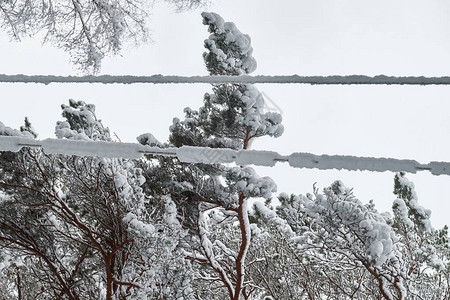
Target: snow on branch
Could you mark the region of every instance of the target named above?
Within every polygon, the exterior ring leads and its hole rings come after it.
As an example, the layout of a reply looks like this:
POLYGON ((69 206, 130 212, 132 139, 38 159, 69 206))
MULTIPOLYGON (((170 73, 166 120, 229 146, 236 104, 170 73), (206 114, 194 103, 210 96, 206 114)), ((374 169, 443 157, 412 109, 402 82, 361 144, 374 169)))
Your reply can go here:
POLYGON ((184 146, 180 148, 164 148, 147 146, 133 143, 118 143, 99 141, 90 141, 59 139, 36 140, 24 137, 10 136, 0 136, 0 151, 8 151, 17 152, 23 147, 42 148, 45 153, 50 154, 131 158, 139 158, 146 154, 169 156, 177 157, 181 162, 210 164, 225 163, 235 163, 242 165, 273 166, 278 162, 287 162, 291 167, 327 170, 328 169, 349 170, 353 171, 362 170, 381 172, 389 171, 394 172, 404 171, 410 173, 416 173, 417 171, 428 170, 434 175, 450 175, 450 162, 431 162, 427 164, 422 164, 414 160, 404 160, 388 158, 378 158, 332 155, 316 155, 308 153, 294 153, 290 155, 284 156, 276 152, 256 150, 240 150, 200 147, 184 146))
POLYGON ((155 84, 206 83, 214 84, 235 83, 246 83, 299 84, 324 85, 450 85, 450 77, 399 77, 380 75, 372 77, 363 75, 354 75, 342 76, 338 75, 328 76, 310 76, 288 75, 278 75, 274 76, 264 75, 251 76, 247 75, 235 76, 180 76, 164 75, 138 76, 124 75, 76 76, 36 75, 10 75, 0 74, 0 83, 38 83, 42 84, 59 83, 92 83, 115 84, 151 83, 155 84))

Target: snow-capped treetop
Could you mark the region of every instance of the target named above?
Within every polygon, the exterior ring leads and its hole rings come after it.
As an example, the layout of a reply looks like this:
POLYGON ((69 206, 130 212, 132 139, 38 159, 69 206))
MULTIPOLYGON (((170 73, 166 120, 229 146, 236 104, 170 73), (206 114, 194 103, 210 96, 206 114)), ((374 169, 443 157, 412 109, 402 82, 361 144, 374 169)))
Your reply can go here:
MULTIPOLYGON (((374 209, 373 204, 363 205, 361 201, 354 197, 351 190, 345 187, 340 181, 336 181, 330 187, 325 189, 323 194, 317 193, 314 195, 300 196, 289 199, 284 195, 283 208, 278 210, 286 216, 292 215, 292 212, 299 211, 319 228, 315 234, 318 239, 316 242, 325 244, 339 242, 339 247, 344 251, 344 249, 351 249, 356 258, 372 264, 377 267, 380 267, 391 260, 395 258, 395 244, 398 240, 385 215, 379 213, 374 209), (327 232, 326 236, 318 233, 323 229, 327 232)), ((309 247, 307 243, 303 243, 313 236, 307 231, 294 239, 303 244, 301 247, 309 247)), ((288 222, 296 221, 295 218, 289 217, 288 222)), ((299 226, 294 223, 294 229, 299 226)))
POLYGON ((242 33, 237 29, 235 24, 231 22, 225 22, 221 16, 215 13, 202 12, 203 24, 208 25, 208 29, 212 34, 205 41, 205 47, 210 51, 203 54, 208 70, 211 75, 243 75, 253 72, 256 68, 256 61, 252 55, 253 50, 251 46, 251 40, 250 36, 242 33))
POLYGON ((34 128, 30 122, 28 118, 29 117, 25 117, 24 121, 24 125, 20 127, 20 130, 23 134, 23 132, 27 132, 31 134, 34 138, 37 138, 38 134, 36 133, 34 128))
POLYGON ((0 123, 0 136, 15 136, 29 138, 34 138, 33 134, 26 130, 20 131, 4 125, 1 121, 0 123))
POLYGON ((409 288, 413 290, 417 288, 417 282, 427 277, 420 271, 430 267, 436 270, 445 270, 445 265, 442 259, 437 256, 437 251, 435 239, 438 234, 431 225, 431 210, 425 208, 418 204, 418 197, 415 191, 414 184, 405 177, 405 173, 401 172, 395 175, 394 194, 398 197, 394 202, 392 207, 395 217, 393 227, 396 231, 403 245, 402 250, 408 264, 410 284, 409 288))
POLYGON ((55 128, 55 133, 58 138, 63 138, 79 140, 109 141, 111 140, 109 129, 104 127, 101 121, 97 119, 95 112, 95 105, 91 104, 87 104, 83 101, 76 101, 70 98, 69 105, 61 105, 62 111, 63 109, 62 115, 67 121, 58 121, 55 128))
MULTIPOLYGON (((207 93, 204 97, 204 105, 197 111, 190 108, 185 108, 185 120, 181 121, 177 118, 173 119, 173 124, 170 128, 171 134, 170 141, 175 147, 185 146, 205 146, 217 148, 248 149, 253 138, 264 136, 280 137, 284 130, 281 114, 264 111, 264 99, 261 93, 251 84, 221 84, 213 87, 213 93, 207 93)), ((210 37, 204 44, 210 51, 204 54, 206 66, 211 75, 239 75, 251 72, 256 66, 255 59, 251 56, 252 50, 250 43, 250 38, 239 31, 233 23, 226 22, 218 15, 214 13, 203 13, 203 23, 209 25, 210 37)))
POLYGON ((434 231, 431 225, 431 210, 425 208, 418 204, 418 198, 415 190, 414 183, 410 181, 405 177, 405 173, 401 172, 395 175, 395 182, 394 193, 398 198, 394 201, 393 208, 395 215, 406 225, 412 228, 417 227, 418 231, 430 232, 434 231))

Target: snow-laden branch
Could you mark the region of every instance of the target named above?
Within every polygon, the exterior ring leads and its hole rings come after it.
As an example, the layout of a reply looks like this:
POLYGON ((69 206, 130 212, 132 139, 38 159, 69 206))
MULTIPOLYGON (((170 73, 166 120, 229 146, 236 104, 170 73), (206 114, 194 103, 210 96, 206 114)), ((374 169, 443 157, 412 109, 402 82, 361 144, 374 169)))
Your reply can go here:
POLYGON ((161 75, 142 76, 120 75, 80 76, 31 75, 10 75, 0 74, 0 83, 39 83, 43 84, 58 83, 92 83, 115 84, 151 83, 155 84, 204 83, 216 84, 231 83, 246 83, 299 84, 324 85, 450 85, 450 77, 399 77, 380 75, 372 77, 363 75, 354 75, 342 76, 338 75, 328 76, 310 76, 288 75, 278 75, 274 76, 264 75, 251 76, 247 75, 237 76, 183 76, 161 75))
POLYGON ((50 154, 131 158, 139 158, 146 154, 169 156, 177 157, 181 162, 210 164, 225 163, 235 163, 240 165, 274 166, 278 162, 287 162, 291 166, 297 168, 349 170, 353 171, 362 170, 381 172, 389 171, 394 172, 404 171, 410 173, 416 173, 417 171, 428 170, 434 175, 450 175, 450 162, 431 162, 427 164, 422 164, 414 160, 404 160, 388 158, 378 158, 332 155, 317 155, 306 153, 294 153, 290 155, 284 156, 276 152, 257 150, 239 150, 184 146, 180 148, 163 148, 146 146, 132 143, 117 143, 98 141, 85 141, 61 139, 34 140, 29 138, 10 136, 0 136, 0 151, 8 151, 17 152, 23 147, 31 147, 42 148, 45 153, 50 154))

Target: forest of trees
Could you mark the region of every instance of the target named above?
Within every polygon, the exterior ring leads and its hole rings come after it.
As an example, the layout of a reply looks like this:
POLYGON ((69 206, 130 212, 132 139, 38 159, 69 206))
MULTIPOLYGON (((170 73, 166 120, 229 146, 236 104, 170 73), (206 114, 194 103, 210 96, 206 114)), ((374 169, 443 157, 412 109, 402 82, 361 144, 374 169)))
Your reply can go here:
MULTIPOLYGON (((430 211, 420 205, 413 186, 404 173, 395 174, 393 182, 394 200, 391 213, 379 213, 372 202, 364 204, 340 180, 321 191, 315 188, 304 195, 279 194, 275 201, 276 184, 271 178, 258 176, 252 167, 227 164, 182 163, 175 157, 148 155, 141 159, 118 159, 47 154, 40 149, 25 147, 18 152, 0 152, 0 299, 265 299, 450 299, 450 253, 447 227, 436 231, 430 224, 430 211)), ((283 134, 282 117, 277 113, 264 111, 264 98, 254 85, 247 84, 218 84, 204 96, 203 106, 197 109, 185 108, 185 119, 174 118, 167 143, 162 143, 146 132, 137 138, 141 144, 162 147, 197 146, 215 148, 248 149, 254 139, 265 136, 276 138, 283 134)), ((202 13, 203 21, 210 33, 203 58, 210 75, 240 75, 252 73, 256 67, 250 37, 214 13, 202 13)), ((63 120, 56 122, 56 138, 67 139, 115 142, 108 129, 98 118, 95 106, 75 99, 61 106, 63 120)), ((0 123, 0 135, 37 138, 29 120, 25 118, 25 124, 18 131, 0 123)))

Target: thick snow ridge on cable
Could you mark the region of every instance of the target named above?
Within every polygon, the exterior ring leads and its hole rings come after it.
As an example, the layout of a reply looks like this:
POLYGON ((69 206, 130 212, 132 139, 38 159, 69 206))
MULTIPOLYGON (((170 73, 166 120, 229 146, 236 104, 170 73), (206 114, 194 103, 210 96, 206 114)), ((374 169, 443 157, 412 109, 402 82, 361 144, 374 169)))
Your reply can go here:
POLYGON ((289 164, 294 167, 301 168, 333 169, 360 170, 365 170, 381 172, 387 170, 395 172, 405 171, 411 173, 415 173, 421 164, 413 160, 403 160, 383 158, 368 158, 364 157, 342 156, 317 155, 306 153, 295 153, 289 156, 289 164))
POLYGON ((41 141, 23 137, 15 136, 14 137, 6 136, 8 137, 0 136, 0 151, 8 151, 17 152, 23 147, 31 147, 42 148, 46 154, 78 155, 79 156, 98 156, 112 158, 116 158, 120 157, 125 158, 140 158, 145 153, 151 152, 152 153, 162 155, 177 155, 173 150, 175 149, 162 149, 158 147, 151 147, 133 143, 114 143, 102 141, 66 140, 68 139, 46 139, 41 141))
POLYGON ((147 76, 119 75, 79 76, 34 75, 25 75, 21 74, 13 75, 0 74, 0 83, 38 83, 42 84, 59 83, 87 83, 120 84, 149 83, 157 84, 204 83, 216 84, 233 83, 246 83, 250 84, 261 83, 284 84, 336 85, 450 85, 450 77, 399 77, 380 75, 374 77, 362 75, 351 75, 313 76, 287 75, 276 75, 272 76, 266 75, 248 76, 250 75, 230 76, 225 75, 219 76, 186 76, 164 75, 159 74, 147 76))
MULTIPOLYGON (((403 160, 388 158, 377 158, 333 155, 316 155, 308 153, 294 153, 288 156, 283 156, 276 152, 255 150, 234 150, 230 149, 186 146, 178 148, 164 148, 147 146, 133 143, 115 143, 103 141, 92 141, 57 139, 36 140, 22 136, 0 136, 0 151, 8 151, 17 152, 23 147, 30 147, 43 148, 44 153, 69 155, 132 158, 139 158, 146 154, 170 156, 176 156, 181 162, 192 163, 217 164, 224 163, 235 163, 239 165, 246 165, 273 166, 278 162, 288 162, 292 167, 299 168, 333 169, 354 171, 363 170, 382 172, 386 171, 415 173, 422 170, 428 170, 434 175, 450 175, 450 162, 431 162, 427 164, 421 164, 414 160, 403 160)), ((4 128, 0 125, 0 130, 9 131, 4 128)))

